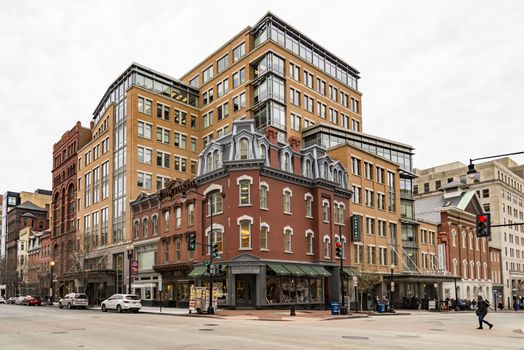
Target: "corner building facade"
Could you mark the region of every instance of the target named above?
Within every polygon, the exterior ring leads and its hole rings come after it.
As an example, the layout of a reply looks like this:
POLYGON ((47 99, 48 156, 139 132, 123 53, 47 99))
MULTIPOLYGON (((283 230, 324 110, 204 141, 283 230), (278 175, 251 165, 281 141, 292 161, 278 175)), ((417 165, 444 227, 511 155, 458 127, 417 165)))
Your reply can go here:
POLYGON ((314 146, 300 151, 300 140, 292 139, 289 144, 278 144, 278 130, 267 128, 264 135, 255 131, 255 122, 247 120, 233 123, 232 133, 213 141, 205 148, 200 157, 198 175, 194 181, 173 181, 164 189, 155 194, 141 195, 132 204, 135 227, 133 243, 135 247, 150 245, 156 259, 144 259, 138 249, 139 279, 152 271, 162 274, 164 285, 163 300, 171 301, 178 306, 187 306, 190 284, 205 285, 210 281, 203 262, 210 259, 209 245, 217 244, 220 257, 214 262, 223 266, 223 273, 216 277, 215 285, 219 290, 219 302, 222 306, 237 307, 277 307, 295 302, 304 307, 323 307, 327 303, 340 297, 339 283, 340 261, 335 255, 335 241, 343 244, 345 273, 349 273, 349 239, 346 235, 349 220, 346 214, 351 194, 347 187, 347 173, 342 165, 328 156, 322 148, 314 146), (197 248, 195 252, 188 251, 187 236, 193 232, 197 234, 197 248))

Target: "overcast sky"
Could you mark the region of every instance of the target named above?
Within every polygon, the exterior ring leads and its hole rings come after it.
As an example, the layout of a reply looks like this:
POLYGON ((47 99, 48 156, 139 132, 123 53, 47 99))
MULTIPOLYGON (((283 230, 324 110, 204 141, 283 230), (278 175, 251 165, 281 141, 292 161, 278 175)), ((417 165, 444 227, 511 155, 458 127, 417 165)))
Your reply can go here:
MULTIPOLYGON (((79 120, 87 127, 94 110, 110 83, 134 61, 174 77, 179 77, 248 25, 253 25, 269 10, 362 72, 359 89, 363 94, 363 132, 409 144, 415 147, 415 167, 423 168, 454 161, 467 162, 469 158, 524 150, 524 121, 522 114, 524 99, 524 1, 281 1, 71 1, 0 1, 0 191, 33 191, 37 188, 51 189, 52 145, 79 120)), ((520 163, 524 163, 524 157, 514 157, 520 163)))

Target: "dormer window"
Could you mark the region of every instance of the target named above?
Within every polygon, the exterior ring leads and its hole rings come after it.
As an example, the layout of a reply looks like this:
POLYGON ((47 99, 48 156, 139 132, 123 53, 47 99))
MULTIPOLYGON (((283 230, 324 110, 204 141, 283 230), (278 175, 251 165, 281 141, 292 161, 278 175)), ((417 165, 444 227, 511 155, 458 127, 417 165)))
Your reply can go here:
POLYGON ((323 167, 323 178, 325 179, 329 179, 329 167, 327 162, 324 162, 323 167))
POLYGON ((213 153, 213 169, 216 170, 219 168, 219 152, 220 151, 216 150, 213 153))
POLYGON ((240 159, 243 160, 247 160, 248 158, 248 140, 244 138, 242 139, 241 139, 239 143, 240 155, 240 159))
POLYGON ((207 167, 207 171, 209 172, 213 170, 213 156, 211 152, 209 153, 208 153, 206 158, 207 167))
POLYGON ((266 146, 263 144, 261 144, 260 147, 260 157, 264 159, 266 158, 266 146))
POLYGON ((312 170, 312 163, 310 159, 306 159, 305 162, 304 166, 303 175, 306 177, 311 178, 313 177, 312 170))

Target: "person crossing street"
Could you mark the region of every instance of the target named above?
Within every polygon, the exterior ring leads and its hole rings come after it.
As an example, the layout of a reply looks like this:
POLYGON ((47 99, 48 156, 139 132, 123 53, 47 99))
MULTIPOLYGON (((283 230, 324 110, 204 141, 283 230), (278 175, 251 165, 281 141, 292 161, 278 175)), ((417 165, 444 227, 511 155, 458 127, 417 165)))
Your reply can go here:
POLYGON ((479 326, 477 329, 483 329, 483 323, 487 324, 490 330, 493 326, 494 325, 490 323, 484 319, 488 312, 488 304, 479 294, 478 298, 476 314, 478 316, 479 326))

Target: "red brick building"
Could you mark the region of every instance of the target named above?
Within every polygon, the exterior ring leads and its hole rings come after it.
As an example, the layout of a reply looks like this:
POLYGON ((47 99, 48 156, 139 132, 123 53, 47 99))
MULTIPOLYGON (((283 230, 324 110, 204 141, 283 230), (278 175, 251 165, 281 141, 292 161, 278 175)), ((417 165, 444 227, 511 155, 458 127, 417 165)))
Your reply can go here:
POLYGON ((487 239, 476 237, 476 215, 484 211, 474 191, 468 191, 468 185, 456 182, 452 182, 441 188, 441 194, 416 200, 417 218, 424 219, 438 224, 438 260, 445 263, 446 270, 450 272, 452 276, 456 277, 456 291, 454 282, 443 283, 443 298, 474 299, 479 293, 491 301, 492 295, 491 262, 487 239))
POLYGON ((51 225, 52 257, 55 262, 55 271, 59 280, 58 290, 60 295, 64 295, 64 291, 69 292, 74 291, 74 281, 72 277, 64 278, 64 274, 74 272, 75 266, 76 237, 77 203, 77 151, 91 140, 91 130, 83 127, 78 121, 73 128, 63 134, 60 140, 53 147, 53 162, 52 175, 53 179, 51 225))
POLYGON ((234 121, 232 133, 211 142, 200 155, 198 175, 194 180, 171 181, 165 189, 150 195, 142 194, 131 204, 133 213, 133 241, 136 258, 139 262, 139 275, 133 283, 134 291, 146 299, 156 299, 158 275, 162 275, 164 293, 162 298, 178 306, 187 306, 190 284, 206 285, 209 279, 203 262, 210 259, 210 244, 217 244, 220 257, 215 261, 224 269, 216 278, 215 286, 219 287, 219 303, 232 307, 265 307, 290 304, 294 301, 305 307, 319 307, 339 297, 340 260, 335 257, 335 242, 342 240, 345 255, 349 254, 349 219, 347 215, 351 193, 348 189, 346 169, 338 162, 331 159, 321 147, 313 146, 301 150, 299 139, 290 139, 288 144, 277 143, 277 133, 271 127, 266 129, 265 135, 255 132, 253 120, 234 121), (197 238, 197 248, 194 252, 188 251, 188 235, 194 232, 197 238))
POLYGON ((50 229, 38 232, 34 232, 29 236, 28 249, 28 266, 27 281, 28 287, 32 294, 39 295, 43 297, 49 295, 51 279, 51 269, 49 264, 51 260, 51 240, 50 229))

